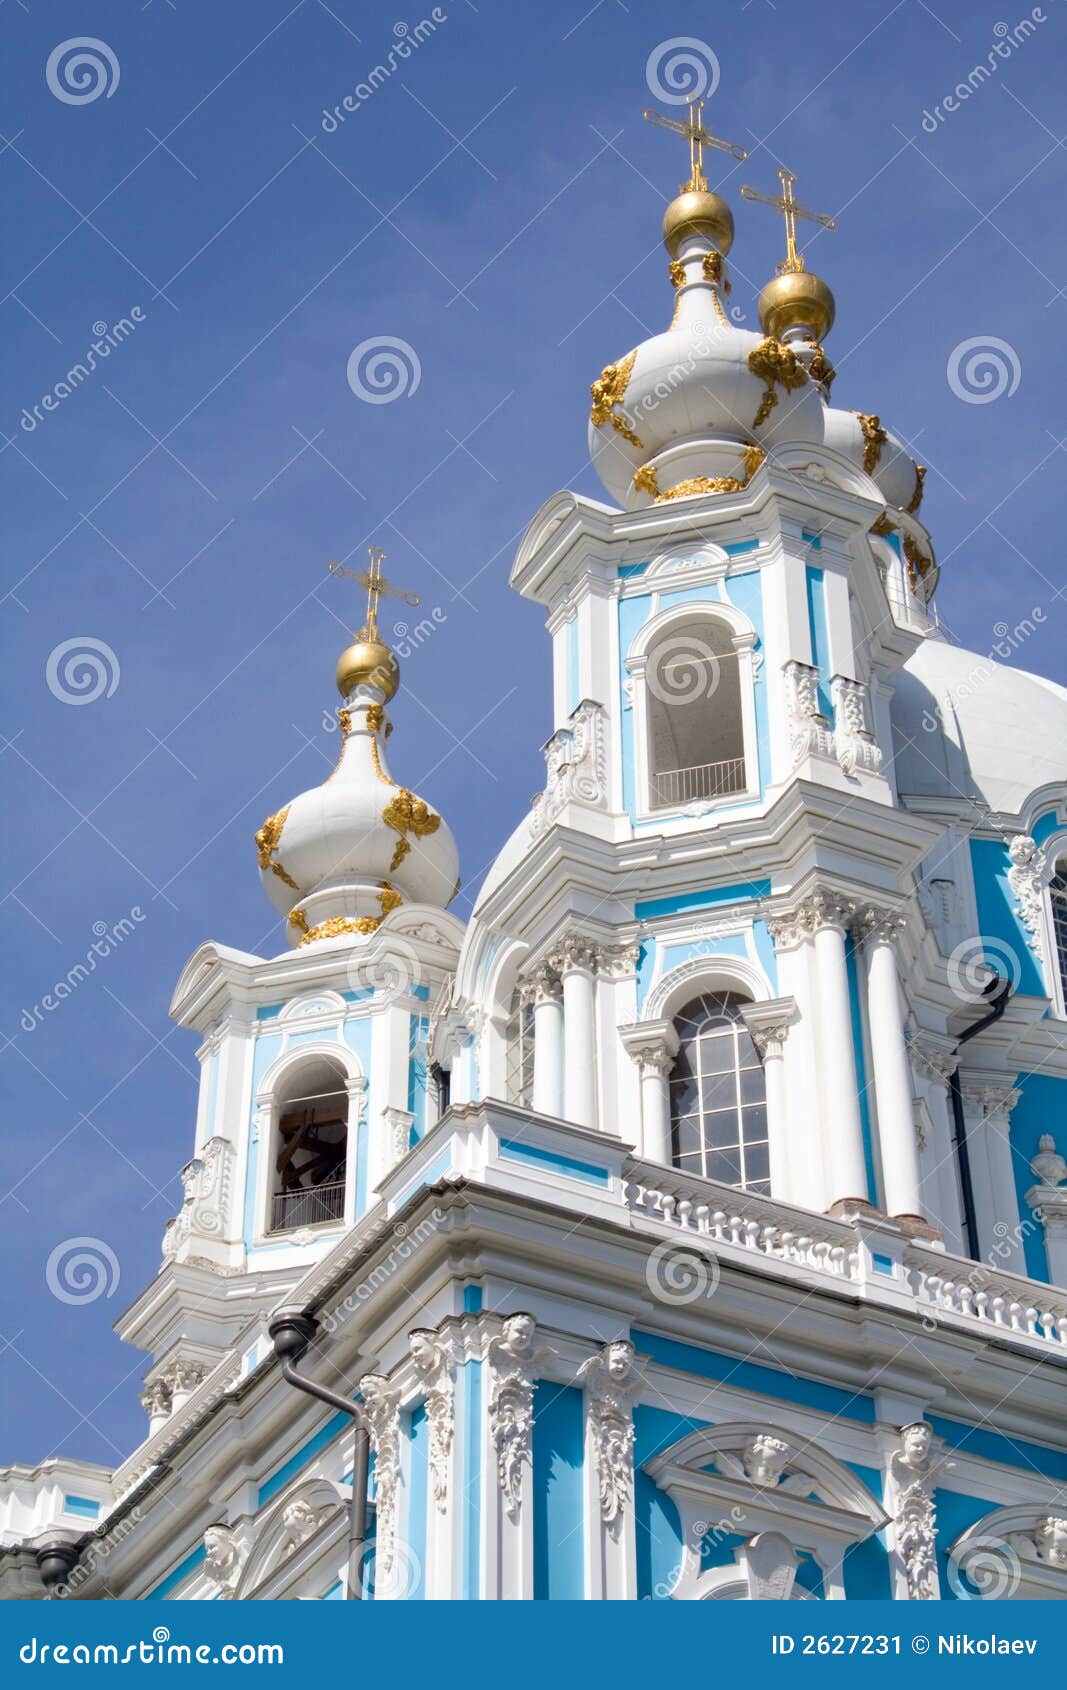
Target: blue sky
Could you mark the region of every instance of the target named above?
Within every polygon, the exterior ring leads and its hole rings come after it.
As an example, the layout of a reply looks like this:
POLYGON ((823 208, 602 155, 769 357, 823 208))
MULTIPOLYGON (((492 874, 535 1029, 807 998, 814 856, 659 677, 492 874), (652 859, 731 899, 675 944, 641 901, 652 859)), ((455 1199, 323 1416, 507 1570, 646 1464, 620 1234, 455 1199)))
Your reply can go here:
POLYGON ((442 20, 361 107, 331 129, 321 121, 431 9, 319 0, 153 0, 141 5, 8 0, 3 9, 3 396, 5 844, 5 1111, 0 1329, 4 1344, 0 1460, 37 1460, 57 1451, 115 1464, 141 1435, 140 1355, 117 1343, 109 1323, 153 1275, 194 1133, 194 1038, 166 1020, 178 970, 205 937, 269 955, 283 940, 256 875, 253 830, 273 810, 333 765, 334 658, 360 613, 325 564, 378 543, 439 626, 409 659, 395 713, 394 768, 447 815, 462 850, 464 916, 488 862, 543 782, 539 747, 551 730, 548 649, 540 614, 505 585, 517 541, 539 504, 561 485, 600 495, 585 449, 589 383, 605 362, 667 324, 671 307, 658 221, 684 172, 678 143, 642 122, 648 55, 667 38, 705 41, 721 67, 712 121, 753 156, 716 176, 736 212, 733 302, 755 328, 755 296, 780 254, 777 219, 738 198, 742 179, 770 192, 783 161, 797 173, 802 198, 840 223, 808 252, 837 294, 835 403, 880 414, 930 466, 924 510, 943 565, 942 614, 962 643, 988 653, 997 629, 1040 607, 1045 619, 1014 661, 1067 682, 1062 531, 1065 150, 1059 140, 1067 17, 1061 0, 1046 0, 1036 29, 956 111, 933 111, 1029 10, 938 0, 732 0, 719 6, 632 0, 445 0, 442 20), (82 1234, 108 1242, 121 1272, 114 1296, 76 1307, 48 1292, 45 1265, 55 1245, 82 1234), (359 400, 345 373, 355 346, 385 336, 413 347, 421 374, 411 393, 383 405, 359 400), (990 404, 961 401, 946 371, 962 341, 1005 341, 1019 385, 990 404), (85 34, 107 43, 109 95, 75 103, 56 96, 45 75, 54 47, 85 34), (74 707, 48 687, 49 658, 67 640, 102 642, 111 692, 74 707), (57 1012, 34 1019, 32 1006, 123 917, 135 930, 57 1012), (134 327, 70 396, 33 414, 100 331, 126 318, 134 327))

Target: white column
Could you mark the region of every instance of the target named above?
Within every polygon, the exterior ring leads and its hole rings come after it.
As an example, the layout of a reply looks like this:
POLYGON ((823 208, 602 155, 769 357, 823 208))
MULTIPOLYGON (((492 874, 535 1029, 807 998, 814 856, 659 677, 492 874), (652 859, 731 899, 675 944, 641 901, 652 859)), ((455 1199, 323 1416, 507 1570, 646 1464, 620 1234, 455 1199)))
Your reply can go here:
POLYGON ((969 1079, 961 1072, 961 1082, 980 1255, 991 1266, 1026 1275, 1026 1268, 1014 1166, 1009 1135, 1011 1110, 1022 1094, 1002 1081, 969 1079))
POLYGON ((582 935, 567 935, 557 961, 562 981, 564 1046, 563 1065, 564 1087, 563 1117, 577 1124, 591 1128, 596 1126, 596 1088, 597 1076, 595 1022, 595 988, 596 946, 582 935))
POLYGON ((534 1071, 532 1104, 535 1112, 555 1117, 561 1117, 563 1105, 562 1071, 563 1065, 563 1022, 561 985, 555 970, 543 964, 532 975, 534 1010, 534 1071))
POLYGON ((894 944, 904 925, 903 919, 892 912, 868 906, 861 914, 856 932, 863 935, 867 956, 868 1023, 871 1043, 886 1212, 895 1217, 921 1217, 921 1177, 914 1117, 913 1082, 905 1035, 901 990, 894 944))
POLYGON ((789 1124, 784 1061, 785 1042, 795 1007, 790 1001, 777 1000, 749 1006, 742 1014, 763 1063, 767 1112, 770 1184, 772 1196, 784 1201, 796 1201, 790 1155, 789 1124))
POLYGON ((669 1019, 635 1023, 620 1029, 620 1038, 637 1065, 640 1078, 642 1123, 640 1153, 647 1160, 671 1165, 672 1149, 669 1092, 669 1076, 678 1052, 679 1042, 673 1023, 669 1019))
POLYGON ((845 948, 846 930, 855 913, 855 906, 832 891, 820 888, 794 909, 772 919, 770 925, 777 945, 793 945, 813 934, 818 1001, 807 1008, 817 1026, 822 1112, 826 1136, 831 1208, 845 1201, 873 1202, 873 1194, 868 1194, 845 948))

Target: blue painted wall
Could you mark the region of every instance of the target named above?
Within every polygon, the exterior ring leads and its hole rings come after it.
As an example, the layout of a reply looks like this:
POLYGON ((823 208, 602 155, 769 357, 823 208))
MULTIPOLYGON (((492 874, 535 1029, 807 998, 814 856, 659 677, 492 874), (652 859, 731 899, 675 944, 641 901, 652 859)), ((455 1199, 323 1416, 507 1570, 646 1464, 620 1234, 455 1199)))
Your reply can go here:
POLYGON ((1000 972, 1014 959, 1018 993, 1039 996, 1047 995, 1046 983, 1032 951, 1027 933, 1015 909, 1015 902, 1007 879, 1010 862, 1007 846, 999 840, 971 839, 970 850, 980 936, 990 941, 986 953, 989 964, 1000 972))
POLYGON ((584 1528, 583 1483, 584 1409, 582 1390, 539 1380, 534 1390, 533 1471, 534 1597, 538 1600, 580 1600, 584 1598, 584 1528))

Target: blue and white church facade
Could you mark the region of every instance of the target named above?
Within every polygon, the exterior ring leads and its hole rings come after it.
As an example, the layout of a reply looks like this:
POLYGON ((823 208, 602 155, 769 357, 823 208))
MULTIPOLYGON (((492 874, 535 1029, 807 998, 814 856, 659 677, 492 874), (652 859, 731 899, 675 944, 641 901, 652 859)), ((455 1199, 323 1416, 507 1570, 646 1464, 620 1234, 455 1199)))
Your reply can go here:
POLYGON ((257 835, 259 868, 290 945, 266 958, 205 942, 178 980, 171 1013, 199 1039, 202 1087, 181 1212, 167 1225, 160 1272, 118 1323, 122 1337, 146 1353, 144 1439, 115 1472, 64 1459, 0 1470, 0 1588, 7 1598, 334 1599, 344 1595, 354 1421, 286 1382, 268 1330, 281 1306, 317 1323, 302 1371, 358 1408, 371 1437, 371 1479, 363 1594, 374 1599, 905 1599, 1067 1596, 1067 691, 951 645, 936 624, 936 550, 920 516, 923 474, 876 414, 833 407, 829 290, 797 260, 761 296, 762 336, 733 325, 725 305, 733 220, 725 202, 692 179, 664 219, 674 320, 594 381, 589 444, 610 502, 556 493, 529 524, 510 580, 546 611, 555 698, 544 789, 498 854, 466 926, 447 911, 460 867, 448 823, 390 773, 388 708, 399 672, 371 617, 339 664, 341 756, 333 775, 271 816, 257 835))

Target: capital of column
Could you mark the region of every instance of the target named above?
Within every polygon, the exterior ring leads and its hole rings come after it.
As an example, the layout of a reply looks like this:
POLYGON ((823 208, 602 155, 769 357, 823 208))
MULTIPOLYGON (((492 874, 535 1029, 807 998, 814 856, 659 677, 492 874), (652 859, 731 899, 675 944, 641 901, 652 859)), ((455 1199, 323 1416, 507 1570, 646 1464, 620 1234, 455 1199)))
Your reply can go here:
POLYGON ((598 947, 594 940, 581 933, 568 933, 563 937, 549 960, 550 965, 561 978, 574 973, 584 973, 592 976, 597 969, 598 947))
POLYGON ((962 1085, 962 1099, 966 1115, 976 1116, 983 1124, 993 1122, 1007 1126, 1012 1111, 1022 1095, 1019 1090, 1009 1085, 993 1083, 972 1083, 962 1085))
POLYGON ((638 969, 641 948, 639 942, 617 945, 603 945, 598 948, 597 959, 597 966, 599 974, 604 977, 616 980, 635 976, 638 969))
POLYGON ((811 938, 820 931, 831 927, 845 933, 856 919, 857 909, 855 902, 831 887, 819 886, 805 897, 790 905, 769 911, 766 917, 769 930, 777 948, 782 949, 790 948, 811 938))
POLYGON ((785 1042, 796 1013, 795 1001, 791 998, 783 998, 749 1005, 741 1009, 742 1016, 762 1061, 773 1060, 783 1056, 785 1042))
POLYGON ((885 944, 894 944, 906 927, 906 920, 899 912, 887 907, 867 904, 858 909, 852 923, 852 929, 856 939, 885 944))
POLYGON ((916 1067, 929 1078, 946 1085, 958 1066, 959 1058, 957 1050, 951 1045, 933 1042, 928 1038, 913 1036, 908 1041, 910 1054, 916 1067))
POLYGON ((620 1028, 619 1035, 625 1049, 638 1066, 642 1076, 649 1074, 668 1075, 673 1067, 679 1048, 679 1036, 671 1020, 660 1019, 652 1021, 634 1023, 620 1028))
POLYGON ((532 1003, 536 1007, 548 1004, 558 1004, 562 997, 562 984, 556 968, 550 963, 545 963, 536 967, 520 980, 520 989, 524 1002, 532 1003))

